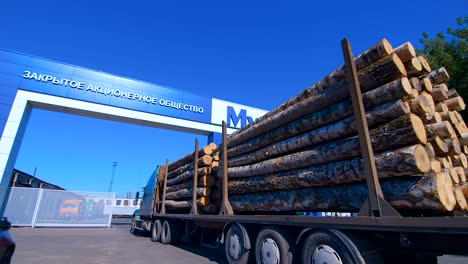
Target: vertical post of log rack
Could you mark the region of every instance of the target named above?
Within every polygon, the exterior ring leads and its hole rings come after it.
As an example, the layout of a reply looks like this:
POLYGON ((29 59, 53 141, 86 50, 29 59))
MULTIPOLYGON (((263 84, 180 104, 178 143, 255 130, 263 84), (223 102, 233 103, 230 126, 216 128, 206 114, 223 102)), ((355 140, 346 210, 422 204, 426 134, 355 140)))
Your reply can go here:
POLYGON ((227 130, 226 123, 224 120, 222 123, 222 178, 222 207, 220 211, 220 215, 234 215, 233 209, 229 201, 228 196, 228 173, 227 150, 227 130))
POLYGON ((153 202, 154 208, 154 212, 159 213, 160 211, 161 204, 160 203, 160 179, 161 171, 163 166, 160 166, 158 172, 156 173, 158 173, 155 185, 154 185, 155 199, 154 204, 153 202))
POLYGON ((199 143, 198 139, 195 139, 195 143, 194 162, 194 167, 193 186, 192 205, 191 214, 199 215, 198 214, 197 196, 198 178, 198 159, 199 155, 198 153, 199 143))
POLYGON ((383 194, 379 181, 375 164, 374 156, 367 123, 364 106, 362 100, 361 91, 356 68, 350 42, 346 38, 342 40, 342 47, 348 79, 349 86, 355 119, 355 125, 358 133, 362 156, 364 161, 364 173, 366 178, 368 189, 368 197, 361 208, 359 215, 362 216, 366 215, 371 217, 390 216, 400 216, 398 212, 385 200, 383 194))
POLYGON ((169 162, 167 158, 166 160, 166 164, 164 170, 164 176, 163 191, 162 206, 161 210, 161 214, 165 214, 166 212, 165 202, 166 198, 167 180, 168 168, 169 162))

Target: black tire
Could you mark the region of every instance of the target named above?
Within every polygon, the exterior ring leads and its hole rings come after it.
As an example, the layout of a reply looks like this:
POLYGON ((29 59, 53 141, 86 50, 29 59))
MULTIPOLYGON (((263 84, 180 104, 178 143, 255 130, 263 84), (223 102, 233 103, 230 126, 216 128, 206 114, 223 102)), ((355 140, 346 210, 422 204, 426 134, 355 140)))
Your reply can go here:
POLYGON ((257 237, 255 247, 255 253, 256 263, 271 263, 286 264, 293 263, 293 243, 290 242, 289 236, 276 227, 264 227, 260 232, 257 237))
POLYGON ((10 264, 11 262, 12 257, 14 253, 14 247, 11 247, 7 248, 3 255, 0 259, 0 264, 10 264))
POLYGON ((302 263, 304 264, 324 262, 330 263, 358 264, 353 260, 352 254, 343 242, 333 234, 325 231, 318 231, 309 235, 304 242, 302 246, 302 263), (327 259, 326 261, 318 261, 318 258, 327 259))
POLYGON ((244 228, 238 224, 232 224, 226 233, 225 242, 225 253, 228 263, 233 264, 246 264, 249 260, 250 250, 246 249, 246 242, 250 239, 244 235, 244 233, 241 228, 244 228))
POLYGON ((151 240, 154 242, 159 242, 161 238, 162 227, 161 222, 160 220, 155 220, 152 226, 151 233, 151 240))
POLYGON ((179 232, 178 228, 178 224, 174 221, 165 220, 162 225, 161 237, 160 240, 162 244, 170 244, 174 245, 178 243, 178 236, 179 232))
POLYGON ((135 229, 136 223, 135 215, 134 217, 133 215, 131 222, 130 232, 131 234, 135 235, 139 232, 136 232, 139 230, 135 229))

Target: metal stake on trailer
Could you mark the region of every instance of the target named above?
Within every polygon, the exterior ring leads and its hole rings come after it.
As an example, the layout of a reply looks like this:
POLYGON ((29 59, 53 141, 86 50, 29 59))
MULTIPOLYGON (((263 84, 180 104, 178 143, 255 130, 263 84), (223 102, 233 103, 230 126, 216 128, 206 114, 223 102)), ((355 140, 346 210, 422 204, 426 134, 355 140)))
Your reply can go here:
POLYGON ((373 217, 390 216, 401 216, 384 198, 377 173, 372 146, 369 133, 365 111, 362 100, 360 85, 352 51, 349 41, 346 38, 342 40, 342 47, 348 78, 349 86, 352 102, 356 126, 358 133, 362 156, 364 161, 364 173, 366 178, 368 190, 368 197, 361 208, 358 216, 369 216, 373 217))
POLYGON ((233 209, 229 201, 228 194, 228 173, 227 150, 227 132, 226 123, 224 120, 222 123, 222 177, 223 175, 222 182, 222 207, 220 211, 220 215, 234 215, 233 209))
POLYGON ((161 210, 161 214, 165 214, 166 212, 165 202, 166 198, 167 180, 168 168, 169 162, 167 158, 166 160, 166 164, 164 170, 164 176, 163 191, 162 206, 161 210))
POLYGON ((198 139, 195 139, 195 143, 194 162, 194 167, 193 186, 192 205, 191 211, 190 214, 198 214, 197 196, 198 176, 198 157, 199 157, 198 153, 199 143, 198 139))

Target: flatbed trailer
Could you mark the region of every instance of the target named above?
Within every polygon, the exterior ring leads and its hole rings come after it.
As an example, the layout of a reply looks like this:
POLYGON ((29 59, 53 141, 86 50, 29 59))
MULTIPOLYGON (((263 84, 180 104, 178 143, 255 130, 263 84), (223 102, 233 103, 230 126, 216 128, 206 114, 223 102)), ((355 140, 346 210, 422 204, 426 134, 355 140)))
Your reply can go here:
MULTIPOLYGON (((449 215, 439 216, 402 216, 384 199, 377 176, 373 167, 373 156, 367 129, 363 106, 359 104, 360 89, 349 44, 345 39, 342 44, 349 78, 353 81, 350 86, 356 118, 361 120, 358 124, 359 136, 365 165, 368 197, 357 216, 347 217, 330 217, 289 214, 234 214, 229 202, 227 182, 227 160, 222 161, 222 205, 219 215, 199 214, 196 201, 196 192, 194 191, 191 214, 177 214, 165 213, 165 196, 168 162, 167 160, 162 180, 155 171, 149 181, 144 193, 141 209, 135 212, 132 219, 131 232, 144 231, 150 232, 152 241, 170 244, 199 240, 203 246, 211 247, 224 246, 228 263, 393 263, 437 263, 437 256, 445 254, 468 255, 468 219, 463 212, 453 212, 449 215)), ((226 141, 226 125, 223 123, 223 159, 227 158, 226 141)), ((197 183, 197 169, 194 165, 194 183, 197 183)), ((194 151, 198 154, 198 141, 194 151)))

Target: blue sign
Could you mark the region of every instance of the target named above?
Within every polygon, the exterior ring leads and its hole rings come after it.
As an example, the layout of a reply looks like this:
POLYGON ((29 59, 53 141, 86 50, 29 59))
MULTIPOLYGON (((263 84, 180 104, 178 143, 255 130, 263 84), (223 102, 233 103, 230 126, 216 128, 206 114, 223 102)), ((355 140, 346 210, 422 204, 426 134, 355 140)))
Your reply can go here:
MULTIPOLYGON (((2 92, 0 92, 0 100, 13 101, 4 98, 4 94, 10 98, 15 94, 17 89, 35 92, 106 105, 194 121, 211 124, 212 103, 211 99, 157 85, 147 83, 65 64, 59 63, 22 54, 0 50, 0 85, 2 85, 2 92)), ((1 113, 1 117, 9 113, 1 113)))

